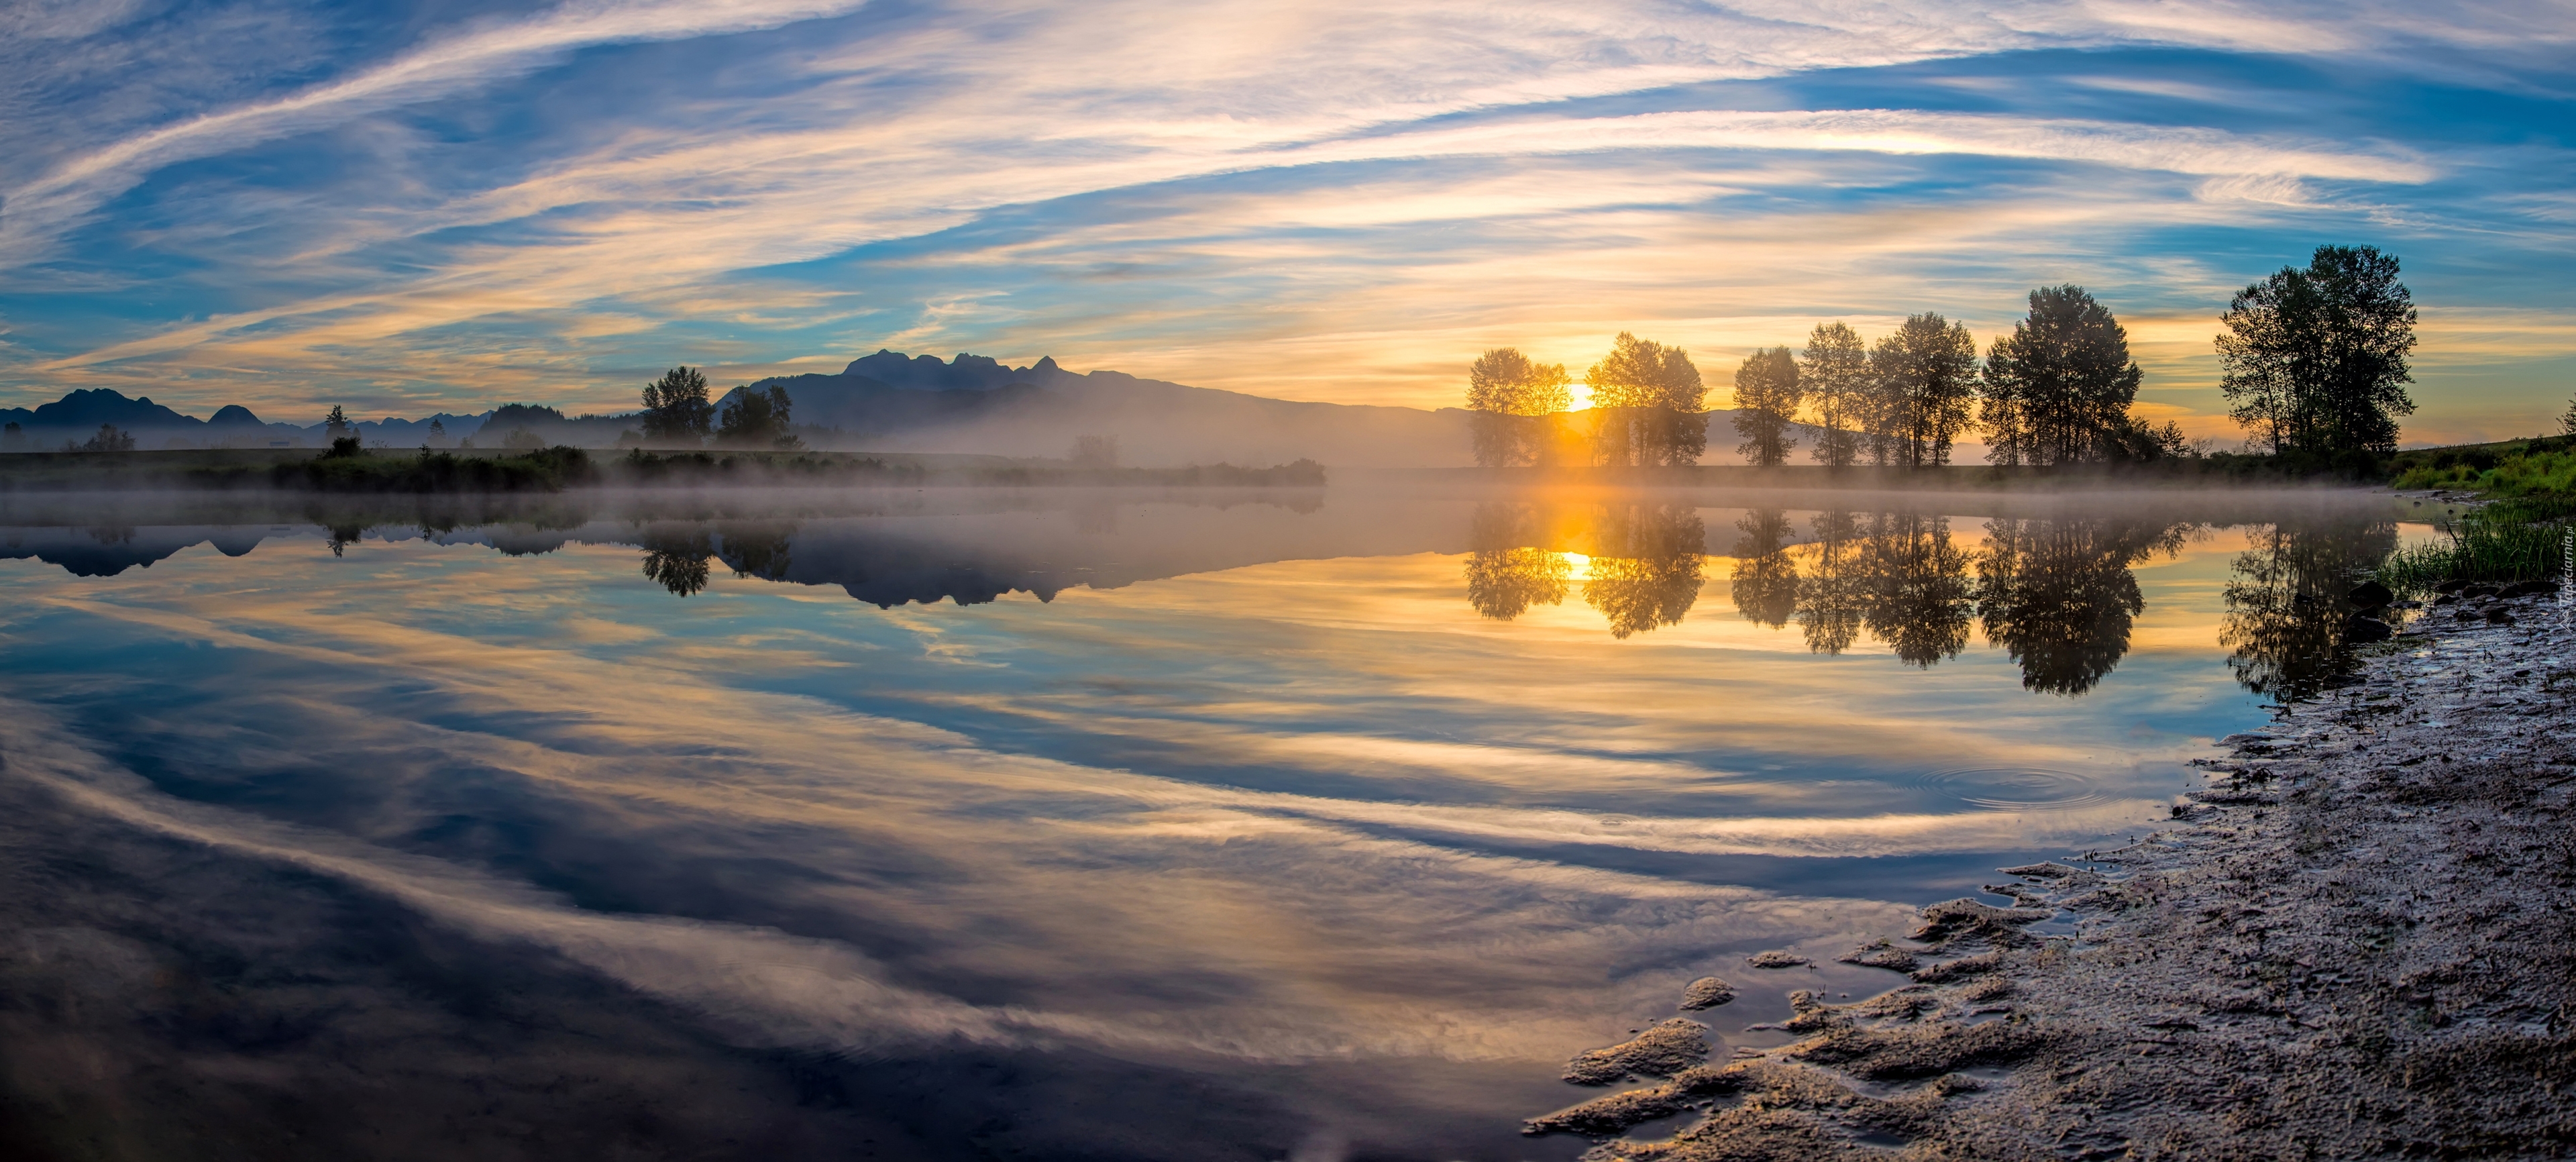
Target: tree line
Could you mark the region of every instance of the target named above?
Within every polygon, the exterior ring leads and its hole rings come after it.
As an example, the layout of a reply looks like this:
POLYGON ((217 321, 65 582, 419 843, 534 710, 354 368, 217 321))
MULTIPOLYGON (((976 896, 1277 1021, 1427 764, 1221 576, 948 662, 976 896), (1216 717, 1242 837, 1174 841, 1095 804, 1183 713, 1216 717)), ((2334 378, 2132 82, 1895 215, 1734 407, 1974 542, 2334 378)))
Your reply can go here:
POLYGON ((761 392, 744 385, 720 410, 709 398, 708 382, 700 369, 683 366, 670 369, 641 391, 640 441, 661 444, 684 443, 694 447, 711 437, 721 446, 798 450, 805 444, 794 432, 791 399, 784 387, 775 385, 761 392))
MULTIPOLYGON (((1801 424, 1814 430, 1808 456, 1821 465, 1919 468, 1946 464, 1961 437, 1984 434, 1990 464, 2046 467, 2147 461, 2196 454, 2177 424, 2152 425, 2132 412, 2143 377, 2115 315, 2078 285, 2031 290, 2027 315, 1980 356, 1972 334, 1934 311, 1910 316, 1894 333, 1869 342, 1842 321, 1817 324, 1802 349, 1763 348, 1746 357, 1735 375, 1739 451, 1751 465, 1777 468, 1794 458, 1801 424)), ((2233 297, 2216 340, 2231 417, 2272 452, 2322 460, 2395 451, 2398 417, 2412 413, 2410 354, 2416 314, 2395 258, 2372 247, 2320 246, 2306 268, 2286 266, 2233 297)), ((1561 364, 1538 364, 1513 347, 1488 350, 1471 365, 1467 397, 1474 454, 1480 466, 1541 465, 1568 461, 1570 449, 1605 467, 1693 464, 1705 453, 1704 386, 1687 352, 1622 332, 1583 377, 1595 405, 1587 432, 1567 421, 1571 378, 1561 364)))

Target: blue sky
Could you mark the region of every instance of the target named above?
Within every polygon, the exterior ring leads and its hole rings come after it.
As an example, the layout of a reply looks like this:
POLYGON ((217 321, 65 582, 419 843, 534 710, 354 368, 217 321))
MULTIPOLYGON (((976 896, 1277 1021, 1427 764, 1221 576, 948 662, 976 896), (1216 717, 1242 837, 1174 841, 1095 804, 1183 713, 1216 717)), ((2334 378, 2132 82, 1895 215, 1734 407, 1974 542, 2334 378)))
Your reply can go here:
POLYGON ((1990 341, 2036 285, 2078 281, 2119 312, 2147 369, 2146 410, 2224 434, 2209 338, 2232 290, 2325 242, 2372 243, 2400 255, 2424 315, 2411 443, 2539 431, 2576 391, 2576 5, 2103 3, 1264 3, 1109 0, 1071 4, 723 0, 502 5, 24 0, 0 13, 0 401, 18 405, 102 385, 206 414, 225 401, 304 421, 336 402, 363 416, 474 409, 509 398, 586 410, 625 406, 660 367, 704 363, 720 383, 839 365, 877 348, 1061 361, 1290 398, 1432 406, 1454 400, 1476 351, 1509 343, 1580 369, 1622 328, 1693 350, 1721 402, 1740 357, 1834 318, 1878 334, 1912 311, 1941 310, 1990 341))

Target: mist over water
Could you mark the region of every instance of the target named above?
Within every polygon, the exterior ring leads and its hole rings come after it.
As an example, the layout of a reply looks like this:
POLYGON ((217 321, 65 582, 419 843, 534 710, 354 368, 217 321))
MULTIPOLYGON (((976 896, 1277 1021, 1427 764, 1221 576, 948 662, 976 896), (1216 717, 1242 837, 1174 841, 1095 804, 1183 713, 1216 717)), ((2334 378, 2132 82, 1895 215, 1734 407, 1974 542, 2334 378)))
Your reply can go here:
POLYGON ((851 1156, 1573 1158, 1584 1142, 1518 1137, 1518 1118, 1571 1102, 1563 1061, 1670 1013, 1682 983, 1720 971, 1745 995, 1703 1016, 1727 1044, 1776 1044, 1791 988, 1874 993, 1900 978, 1831 959, 2017 863, 2087 850, 2157 826, 2212 738, 2261 724, 2268 702, 2329 692, 2351 664, 2337 604, 2349 568, 2411 532, 2388 499, 2313 492, 2060 497, 1450 490, 1360 484, 1324 492, 950 491, 370 502, 0 499, 1 1031, 17 1149, 49 1152, 82 1137, 156 1155, 227 1143, 269 1157, 851 1156), (1758 972, 1740 958, 1785 947, 1817 963, 1758 972))

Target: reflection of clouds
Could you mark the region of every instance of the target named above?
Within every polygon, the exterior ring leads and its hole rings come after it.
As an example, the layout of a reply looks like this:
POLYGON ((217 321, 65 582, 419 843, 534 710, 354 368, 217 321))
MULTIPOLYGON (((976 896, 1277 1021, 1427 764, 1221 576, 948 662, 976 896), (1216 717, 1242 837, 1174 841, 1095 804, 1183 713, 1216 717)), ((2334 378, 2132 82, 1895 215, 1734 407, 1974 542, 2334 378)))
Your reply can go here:
POLYGON ((1460 557, 1436 554, 1288 562, 1138 584, 1116 591, 881 611, 796 585, 722 583, 677 602, 637 574, 633 548, 575 542, 543 559, 375 544, 312 574, 319 549, 231 559, 181 553, 146 578, 25 577, 21 644, 199 645, 185 670, 121 672, 101 689, 76 690, 46 674, 44 699, 69 716, 93 699, 147 708, 127 745, 204 767, 197 794, 253 793, 270 817, 160 797, 33 724, 8 728, 96 810, 364 885, 486 938, 534 943, 768 1042, 868 1044, 957 1035, 1005 1045, 1066 1040, 1124 1054, 1220 1053, 1261 1060, 1424 1054, 1466 1059, 1552 1058, 1723 951, 1901 927, 1903 908, 1709 886, 1637 871, 1622 855, 1907 856, 2026 850, 2116 831, 2162 801, 2166 788, 2132 789, 2130 723, 2074 717, 2034 704, 1994 711, 1974 657, 1898 682, 1890 665, 1777 653, 1782 635, 1702 604, 1704 614, 1627 644, 1610 643, 1598 613, 1538 605, 1507 626, 1459 602, 1460 557), (1906 777, 1930 766, 2087 771, 2102 799, 2071 811, 1980 811, 1917 789, 1906 777), (518 883, 538 869, 630 908, 631 915, 576 907, 518 883), (1764 773, 1762 759, 1801 755, 1797 772, 1764 773))

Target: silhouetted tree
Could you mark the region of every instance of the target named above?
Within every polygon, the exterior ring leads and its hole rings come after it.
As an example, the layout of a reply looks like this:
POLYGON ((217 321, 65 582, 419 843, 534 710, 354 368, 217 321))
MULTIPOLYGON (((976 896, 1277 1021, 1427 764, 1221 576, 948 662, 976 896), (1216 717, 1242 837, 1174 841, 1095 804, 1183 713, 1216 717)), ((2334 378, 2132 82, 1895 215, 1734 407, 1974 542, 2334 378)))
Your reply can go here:
POLYGON ((2028 316, 1992 345, 1984 368, 1982 420, 1989 435, 1989 462, 1999 465, 2069 465, 2130 457, 2118 434, 2134 424, 2128 413, 2143 375, 2130 358, 2124 331, 2112 314, 2079 286, 2069 285, 2030 291, 2028 316))
POLYGON ((2110 673, 2127 650, 2134 617, 2144 610, 2143 597, 2130 566, 2156 552, 2177 552, 2191 525, 2168 525, 2136 519, 2090 517, 2058 520, 2000 518, 1988 522, 1988 541, 1978 560, 1977 610, 1989 642, 2002 647, 2021 666, 2024 688, 2069 696, 2085 693, 2110 673))
POLYGON ((1731 597, 1741 616, 1754 623, 1780 629, 1798 609, 1800 577, 1785 545, 1793 532, 1785 512, 1779 509, 1754 509, 1735 524, 1742 534, 1729 551, 1737 559, 1730 586, 1731 597))
MULTIPOLYGON (((2570 404, 2567 410, 2560 418, 2562 433, 2571 436, 2576 436, 2576 398, 2571 398, 2570 404)), ((11 423, 11 429, 15 429, 16 425, 11 423)))
POLYGON ((1734 427, 1744 439, 1738 450, 1753 465, 1773 468, 1785 464, 1797 441, 1787 434, 1802 401, 1797 357, 1786 347, 1757 351, 1747 357, 1736 376, 1734 427))
POLYGON ((1861 425, 1871 393, 1867 350, 1858 334, 1842 322, 1816 325, 1802 356, 1800 379, 1803 397, 1813 404, 1820 432, 1812 455, 1816 461, 1838 468, 1851 466, 1858 458, 1861 425))
POLYGON ((2417 315, 2407 288, 2397 281, 2399 261, 2373 247, 2319 246, 2306 269, 2287 267, 2237 293, 2222 320, 2228 331, 2215 339, 2224 372, 2222 390, 2231 407, 2230 416, 2277 452, 2292 451, 2321 456, 2354 452, 2393 453, 2398 435, 2397 418, 2415 410, 2403 384, 2413 382, 2408 357, 2416 342, 2413 330, 2417 315))
POLYGON ((1509 622, 1535 604, 1556 605, 1562 602, 1569 588, 1571 565, 1564 555, 1531 545, 1528 540, 1536 535, 1534 510, 1524 505, 1489 503, 1479 505, 1471 520, 1470 551, 1465 568, 1469 604, 1485 617, 1509 622))
POLYGON ((1867 597, 1858 521, 1849 511, 1833 510, 1818 514, 1812 526, 1817 546, 1815 564, 1799 582, 1796 616, 1811 652, 1835 655, 1850 647, 1861 630, 1867 597))
POLYGON ((709 560, 713 553, 712 539, 703 526, 691 526, 683 530, 648 529, 640 539, 645 550, 642 565, 643 574, 677 596, 686 597, 704 590, 709 583, 709 560))
POLYGON ((792 431, 792 401, 784 387, 774 385, 765 391, 755 391, 748 387, 741 388, 724 407, 717 435, 720 443, 740 447, 767 447, 785 450, 801 447, 802 442, 792 431))
POLYGON ((1620 639, 1661 626, 1679 624, 1695 603, 1703 578, 1705 527, 1695 510, 1684 505, 1617 505, 1604 509, 1595 531, 1596 553, 1592 556, 1583 590, 1584 601, 1608 619, 1613 637, 1620 639))
POLYGON ((334 404, 324 420, 327 435, 335 440, 350 435, 351 424, 340 405, 334 404))
POLYGON ((709 433, 714 409, 708 398, 707 381, 699 370, 683 366, 670 369, 659 379, 647 385, 642 394, 644 435, 650 440, 700 440, 709 433))
POLYGON ((2302 514, 2253 534, 2251 546, 2236 557, 2222 597, 2226 608, 2219 645, 2231 650, 2230 667, 2246 689, 2284 703, 2310 698, 2325 689, 2346 684, 2360 667, 2345 637, 2347 618, 2356 611, 2346 598, 2357 570, 2379 563, 2396 546, 2394 524, 2365 518, 2302 514))
POLYGON ((96 453, 120 453, 132 451, 136 445, 135 437, 131 433, 125 432, 108 423, 102 423, 97 433, 81 446, 82 451, 96 453))
POLYGON ((1974 608, 1967 553, 1952 544, 1946 518, 1905 511, 1875 515, 1863 558, 1866 571, 1864 626, 1906 663, 1926 668, 1964 648, 1974 608))
POLYGON ((1115 468, 1119 461, 1118 442, 1115 436, 1093 435, 1078 435, 1068 453, 1068 459, 1076 465, 1093 468, 1115 468))
POLYGON ((1616 337, 1611 353, 1587 371, 1585 381, 1591 389, 1593 406, 1601 411, 1598 443, 1601 462, 1619 465, 1675 465, 1695 463, 1705 450, 1704 384, 1684 349, 1664 346, 1623 332, 1616 337))
POLYGON ((1543 463, 1547 458, 1546 419, 1570 407, 1570 379, 1562 364, 1538 364, 1513 347, 1487 350, 1471 365, 1467 397, 1474 454, 1480 466, 1502 466, 1543 463))
POLYGON ((1911 468, 1947 464, 1955 436, 1972 428, 1979 363, 1973 338, 1963 325, 1950 324, 1937 312, 1910 316, 1897 332, 1877 342, 1870 355, 1870 431, 1875 462, 1911 468))
POLYGON ((447 434, 442 421, 434 417, 431 421, 427 441, 430 445, 443 447, 447 434))

